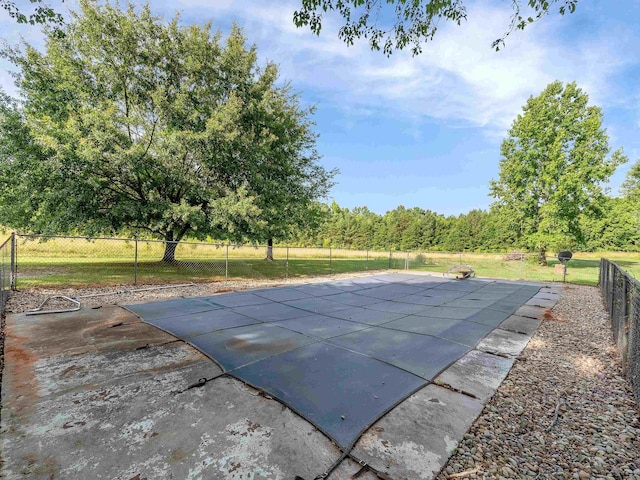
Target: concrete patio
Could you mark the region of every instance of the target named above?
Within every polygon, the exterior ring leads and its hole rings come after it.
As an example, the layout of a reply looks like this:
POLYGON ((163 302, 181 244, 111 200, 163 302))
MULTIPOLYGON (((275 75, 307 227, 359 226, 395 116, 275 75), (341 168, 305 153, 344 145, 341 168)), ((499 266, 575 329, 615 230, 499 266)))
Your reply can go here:
POLYGON ((225 374, 220 367, 193 347, 144 322, 131 312, 119 306, 83 307, 79 312, 31 316, 13 313, 6 318, 5 368, 2 389, 2 476, 9 479, 34 478, 85 478, 150 479, 160 478, 281 479, 315 479, 339 463, 328 478, 345 480, 360 471, 359 479, 392 478, 432 478, 446 462, 460 440, 496 390, 550 306, 559 298, 560 288, 539 285, 542 290, 452 365, 373 424, 359 439, 352 451, 346 452, 315 427, 272 396, 225 374))

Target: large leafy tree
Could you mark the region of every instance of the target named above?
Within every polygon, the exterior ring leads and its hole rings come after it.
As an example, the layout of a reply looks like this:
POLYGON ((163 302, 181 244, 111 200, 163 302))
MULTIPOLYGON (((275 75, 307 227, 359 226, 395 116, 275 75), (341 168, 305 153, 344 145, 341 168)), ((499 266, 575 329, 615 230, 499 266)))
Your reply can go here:
POLYGON ((28 228, 28 224, 41 202, 45 201, 48 191, 56 182, 54 172, 49 169, 50 165, 43 150, 33 139, 15 101, 0 90, 0 222, 15 228, 28 228))
POLYGON ((627 161, 620 149, 610 154, 608 138, 602 124, 602 112, 599 107, 588 105, 588 95, 573 83, 564 84, 558 81, 547 86, 538 97, 530 97, 502 144, 499 179, 491 182, 491 193, 507 223, 516 226, 520 241, 529 247, 538 249, 542 263, 548 248, 566 248, 583 241, 580 217, 598 215, 601 211, 603 196, 602 182, 607 181, 617 166, 627 161))
MULTIPOLYGON (((18 150, 5 149, 0 157, 2 181, 19 186, 36 184, 46 178, 48 187, 21 220, 13 216, 0 219, 10 225, 22 223, 35 232, 81 231, 91 233, 128 229, 143 231, 174 243, 188 236, 260 240, 287 233, 292 225, 306 222, 316 200, 326 195, 335 174, 319 166, 309 109, 302 108, 290 86, 279 81, 277 66, 271 62, 260 67, 255 47, 247 47, 242 31, 234 26, 226 40, 206 26, 182 26, 177 16, 168 23, 153 15, 148 5, 138 8, 131 5, 125 10, 84 0, 61 36, 49 33, 44 54, 27 44, 3 53, 20 68, 18 83, 24 101, 19 109, 5 105, 6 118, 15 123, 18 114, 24 126, 14 126, 15 135, 28 133, 28 143, 38 152, 22 162, 28 170, 6 168, 24 156, 18 150)), ((164 256, 168 262, 174 259, 175 243, 169 244, 164 256)), ((6 145, 17 142, 18 136, 1 141, 6 145)))
MULTIPOLYGON (((373 50, 383 51, 385 55, 390 55, 395 51, 409 47, 414 55, 421 54, 423 43, 434 38, 441 21, 448 21, 459 24, 468 17, 464 0, 302 0, 302 5, 294 14, 294 22, 298 27, 308 26, 312 32, 319 35, 322 28, 323 14, 332 11, 337 13, 344 22, 338 32, 339 38, 349 45, 353 45, 356 39, 365 38, 373 50)), ((511 21, 499 38, 491 45, 498 50, 505 44, 505 38, 515 30, 522 29, 556 9, 561 15, 575 12, 578 0, 514 0, 510 2, 512 8, 511 21)))

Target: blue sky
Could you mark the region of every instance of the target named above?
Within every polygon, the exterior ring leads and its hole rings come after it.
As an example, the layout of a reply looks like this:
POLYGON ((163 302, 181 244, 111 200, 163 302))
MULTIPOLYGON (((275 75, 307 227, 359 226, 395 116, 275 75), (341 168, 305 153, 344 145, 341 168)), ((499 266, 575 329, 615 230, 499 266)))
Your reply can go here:
MULTIPOLYGON (((243 27, 250 42, 257 44, 259 58, 279 63, 283 80, 289 80, 306 105, 315 105, 319 149, 324 166, 341 170, 330 196, 343 207, 366 206, 380 214, 399 205, 429 209, 448 215, 490 206, 489 181, 498 176, 500 142, 529 96, 539 94, 552 80, 576 81, 603 110, 605 124, 613 148, 623 147, 631 162, 617 170, 609 186, 615 195, 630 164, 640 159, 640 37, 636 26, 640 20, 640 1, 594 2, 580 0, 576 13, 562 17, 554 14, 508 38, 505 50, 496 53, 489 45, 508 28, 511 1, 505 0, 467 2, 468 20, 460 26, 443 24, 432 43, 426 44, 422 55, 413 58, 409 52, 394 53, 389 59, 379 52, 371 52, 364 40, 349 48, 337 38, 338 18, 326 17, 320 37, 293 26, 292 14, 301 1, 243 0, 177 0, 170 3, 151 1, 153 10, 169 19, 179 9, 183 23, 211 22, 224 33, 235 22, 243 27)), ((13 43, 22 35, 36 45, 41 43, 37 27, 17 25, 1 14, 0 36, 13 43)), ((6 63, 0 62, 0 84, 8 93, 15 93, 6 63)), ((66 0, 62 10, 75 4, 66 0)))

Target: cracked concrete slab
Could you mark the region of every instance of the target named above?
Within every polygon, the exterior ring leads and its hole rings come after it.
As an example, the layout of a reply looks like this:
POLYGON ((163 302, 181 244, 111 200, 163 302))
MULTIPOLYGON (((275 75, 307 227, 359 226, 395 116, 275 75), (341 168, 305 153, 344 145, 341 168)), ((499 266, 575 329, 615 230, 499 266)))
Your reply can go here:
POLYGON ((530 340, 531 336, 508 331, 498 328, 488 335, 478 344, 477 349, 484 352, 504 356, 508 358, 516 358, 524 349, 530 340))
POLYGON ((213 380, 198 388, 188 388, 202 378, 211 378, 222 372, 216 365, 194 349, 159 330, 142 323, 132 314, 117 307, 106 307, 98 311, 87 309, 71 314, 30 317, 11 315, 7 318, 7 344, 2 396, 2 433, 3 479, 49 479, 214 478, 237 479, 250 478, 279 479, 292 478, 296 475, 311 478, 324 471, 339 458, 340 453, 333 443, 311 425, 278 402, 260 394, 237 380, 224 377, 213 380))
POLYGON ((544 292, 542 288, 533 298, 538 298, 550 300, 555 300, 556 302, 560 299, 561 295, 561 293, 552 292, 548 290, 545 291, 544 292))
POLYGON ((514 360, 479 351, 473 350, 452 365, 434 380, 435 384, 444 386, 454 390, 472 395, 479 401, 484 403, 491 398, 512 367, 514 360))
POLYGON ((536 319, 540 320, 544 319, 545 309, 537 306, 527 305, 523 305, 514 312, 513 311, 514 315, 536 319))
POLYGON ((546 294, 552 294, 560 296, 562 295, 564 286, 558 285, 545 285, 540 288, 539 294, 541 295, 546 294))
POLYGON ((438 472, 456 447, 459 441, 483 409, 482 403, 469 397, 435 385, 429 385, 408 398, 383 418, 374 424, 358 441, 353 452, 354 456, 393 478, 430 479, 438 472))
POLYGON ((545 308, 554 307, 557 302, 557 300, 534 296, 529 300, 525 303, 525 305, 529 305, 541 307, 545 308))
POLYGON ((512 315, 499 325, 501 329, 511 331, 516 333, 525 334, 530 336, 534 336, 533 335, 542 321, 540 320, 516 315, 512 315))

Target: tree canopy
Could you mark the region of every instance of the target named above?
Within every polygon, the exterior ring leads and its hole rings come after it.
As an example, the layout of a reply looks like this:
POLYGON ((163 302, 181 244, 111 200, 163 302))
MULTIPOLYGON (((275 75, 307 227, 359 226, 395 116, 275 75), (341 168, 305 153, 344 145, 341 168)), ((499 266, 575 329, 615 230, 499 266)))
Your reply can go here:
MULTIPOLYGON (((289 85, 280 81, 275 63, 259 64, 255 46, 247 46, 243 32, 235 25, 226 40, 210 26, 181 26, 178 15, 168 23, 153 15, 148 5, 139 8, 131 5, 125 10, 84 0, 60 37, 49 31, 44 54, 27 44, 3 52, 20 70, 17 83, 24 102, 13 106, 5 100, 0 120, 6 133, 0 141, 0 182, 16 185, 15 189, 33 190, 44 183, 49 187, 39 190, 34 202, 18 210, 4 209, 0 223, 23 226, 34 232, 81 231, 85 234, 126 230, 140 231, 176 242, 188 236, 257 240, 281 234, 313 217, 315 201, 327 195, 336 171, 326 171, 318 162, 310 108, 303 108, 289 85), (33 150, 24 154, 16 150, 21 141, 33 150)), ((165 260, 173 260, 173 251, 168 251, 165 260)))
MULTIPOLYGON (((398 50, 409 47, 414 55, 421 54, 424 43, 433 39, 442 21, 452 22, 458 25, 468 17, 464 0, 302 0, 302 5, 294 14, 294 22, 298 27, 307 26, 318 36, 322 29, 323 15, 329 12, 336 12, 345 23, 338 30, 338 37, 349 45, 353 45, 356 39, 366 38, 372 50, 381 51, 387 56, 398 50)), ((551 12, 556 7, 559 14, 571 13, 575 11, 578 0, 511 0, 512 11, 510 23, 491 46, 497 50, 505 45, 505 40, 513 31, 522 29, 551 12)))
POLYGON ((542 261, 547 248, 566 248, 584 241, 581 220, 582 216, 596 216, 600 214, 604 198, 602 185, 626 159, 620 149, 611 154, 606 132, 602 126, 602 111, 597 107, 588 105, 588 95, 573 83, 563 84, 557 81, 547 86, 539 96, 530 98, 513 124, 501 146, 501 156, 499 178, 491 183, 491 195, 497 200, 496 205, 502 211, 505 222, 512 226, 527 247, 539 249, 542 261))
POLYGON ((630 198, 640 203, 640 161, 636 161, 631 167, 628 172, 624 181, 621 187, 621 192, 625 197, 630 198))

